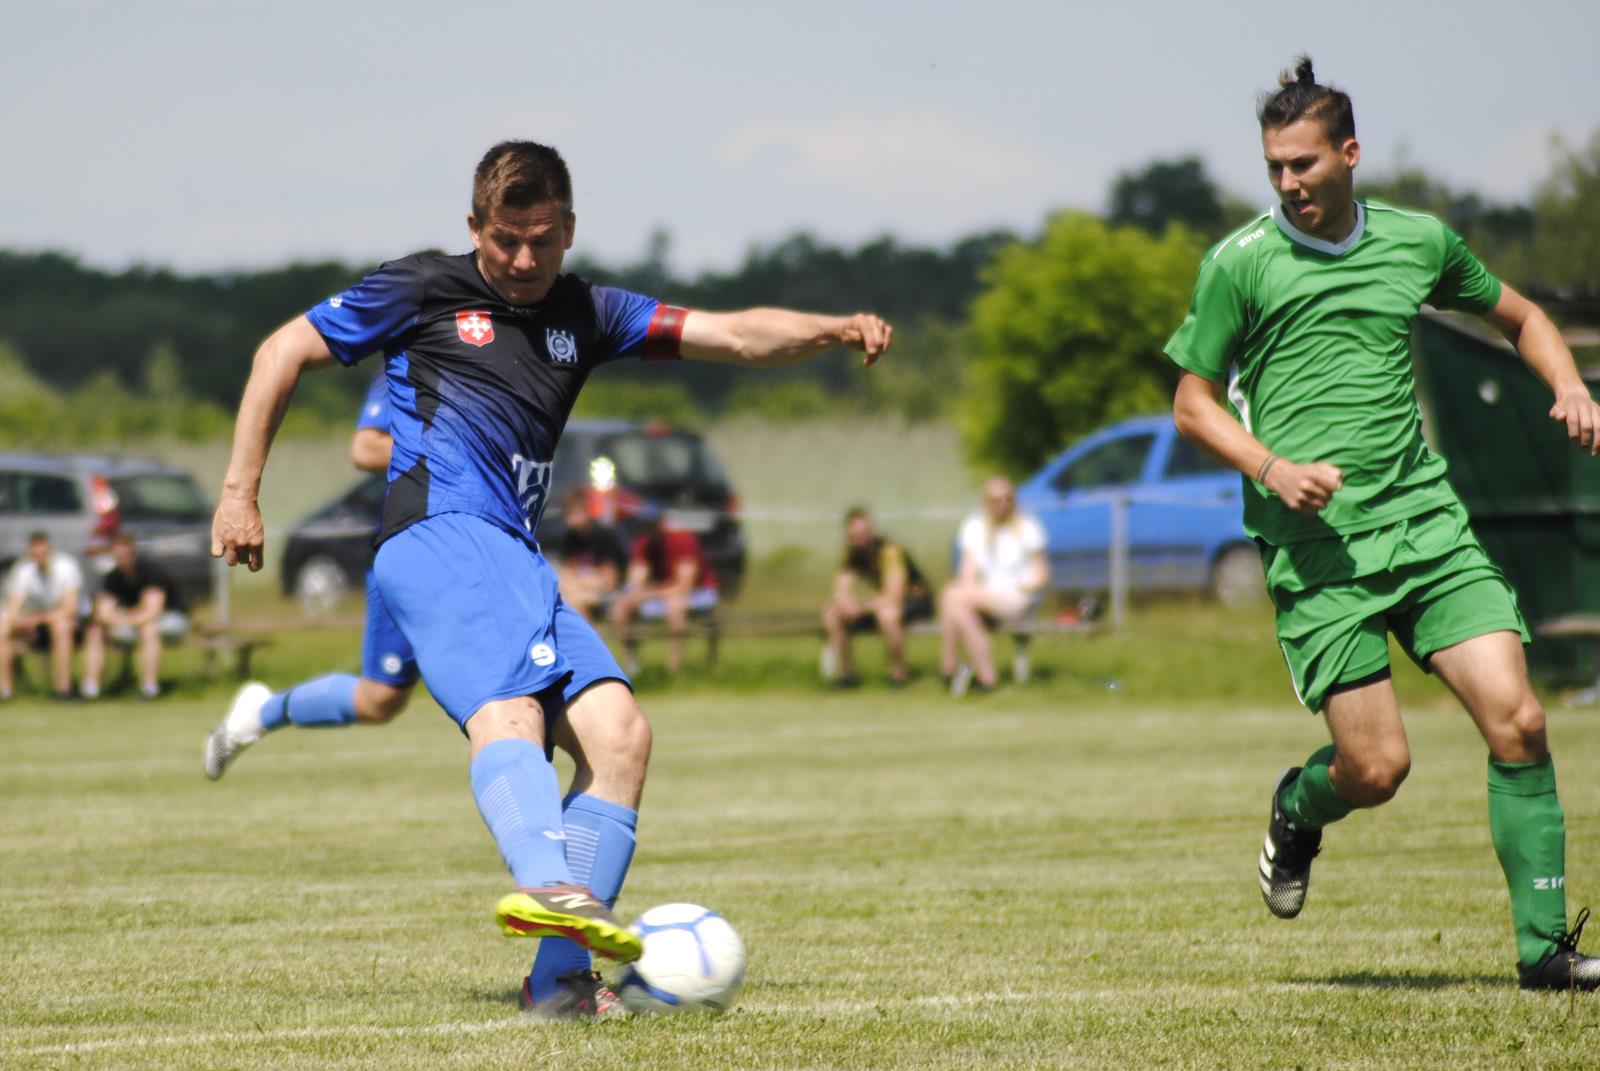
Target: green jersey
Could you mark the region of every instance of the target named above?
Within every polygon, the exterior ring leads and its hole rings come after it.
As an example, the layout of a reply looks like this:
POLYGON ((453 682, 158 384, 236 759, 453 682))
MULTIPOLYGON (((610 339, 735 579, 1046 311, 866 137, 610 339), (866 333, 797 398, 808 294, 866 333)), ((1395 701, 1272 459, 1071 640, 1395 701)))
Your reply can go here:
POLYGON ((1483 314, 1498 304, 1501 285, 1451 229, 1432 216, 1362 199, 1356 203, 1356 225, 1350 237, 1335 244, 1298 231, 1278 205, 1213 246, 1201 264, 1188 316, 1164 349, 1181 368, 1215 382, 1229 380, 1228 399, 1244 426, 1271 451, 1297 463, 1328 461, 1343 470, 1343 485, 1319 516, 1296 513, 1259 483, 1246 478, 1244 519, 1247 532, 1275 545, 1377 528, 1454 501, 1443 460, 1424 443, 1408 345, 1413 321, 1423 303, 1483 314))

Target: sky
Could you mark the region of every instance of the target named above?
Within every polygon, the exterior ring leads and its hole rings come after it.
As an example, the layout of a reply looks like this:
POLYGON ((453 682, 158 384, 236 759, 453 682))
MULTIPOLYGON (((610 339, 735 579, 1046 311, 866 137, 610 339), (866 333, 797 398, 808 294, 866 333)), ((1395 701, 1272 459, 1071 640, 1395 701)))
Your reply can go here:
POLYGON ((1581 145, 1600 127, 1600 2, 1584 0, 1272 4, 1165 0, 1080 4, 1062 0, 725 2, 624 3, 617 0, 219 3, 0 0, 0 248, 61 250, 108 269, 139 262, 190 271, 267 267, 305 259, 381 260, 423 248, 466 249, 471 170, 486 147, 510 137, 557 145, 574 173, 578 251, 610 264, 638 260, 658 227, 671 234, 670 264, 681 272, 734 267, 753 244, 771 244, 800 229, 848 245, 886 234, 936 246, 994 226, 1033 234, 1051 210, 1103 209, 1114 177, 1156 159, 1199 153, 1220 185, 1251 202, 1270 203, 1253 112, 1255 97, 1300 50, 1312 54, 1320 78, 1352 93, 1367 173, 1384 173, 1404 160, 1498 200, 1526 199, 1551 169, 1550 137, 1581 145))

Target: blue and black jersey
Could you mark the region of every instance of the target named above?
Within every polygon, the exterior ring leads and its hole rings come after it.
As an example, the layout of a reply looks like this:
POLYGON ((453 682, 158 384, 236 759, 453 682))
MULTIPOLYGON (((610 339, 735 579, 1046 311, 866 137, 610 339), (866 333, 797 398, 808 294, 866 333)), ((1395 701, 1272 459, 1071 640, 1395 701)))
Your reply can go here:
POLYGON ((574 275, 562 275, 542 303, 526 306, 507 305, 480 276, 474 254, 450 255, 423 253, 385 264, 352 288, 317 305, 306 314, 338 361, 352 365, 374 351, 384 353, 393 448, 379 543, 429 515, 454 512, 476 515, 520 534, 531 543, 549 491, 555 447, 582 386, 595 366, 624 357, 675 358, 684 311, 632 292, 593 285, 574 275))
POLYGON ((386 373, 380 368, 369 385, 356 424, 356 430, 375 430, 388 433, 390 428, 389 388, 386 373))

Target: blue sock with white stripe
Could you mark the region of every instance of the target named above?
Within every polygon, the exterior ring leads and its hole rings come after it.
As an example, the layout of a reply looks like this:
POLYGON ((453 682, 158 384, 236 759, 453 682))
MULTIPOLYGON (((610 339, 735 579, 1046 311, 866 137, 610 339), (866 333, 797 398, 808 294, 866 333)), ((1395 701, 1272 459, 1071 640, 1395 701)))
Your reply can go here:
MULTIPOLYGON (((567 862, 574 882, 585 886, 609 907, 614 907, 635 850, 637 811, 584 793, 571 793, 563 802, 567 862)), ((591 953, 573 942, 559 938, 542 938, 529 977, 529 994, 535 1002, 547 999, 556 992, 556 978, 591 968, 591 953)))
POLYGON ((354 695, 359 678, 348 674, 331 674, 299 684, 285 692, 273 694, 260 709, 260 719, 264 731, 270 732, 291 723, 300 727, 341 727, 353 724, 356 719, 354 695))
POLYGON ((489 743, 472 760, 469 768, 473 793, 483 819, 492 834, 517 885, 531 888, 572 882, 565 855, 559 783, 554 769, 539 747, 524 739, 507 739, 489 743))

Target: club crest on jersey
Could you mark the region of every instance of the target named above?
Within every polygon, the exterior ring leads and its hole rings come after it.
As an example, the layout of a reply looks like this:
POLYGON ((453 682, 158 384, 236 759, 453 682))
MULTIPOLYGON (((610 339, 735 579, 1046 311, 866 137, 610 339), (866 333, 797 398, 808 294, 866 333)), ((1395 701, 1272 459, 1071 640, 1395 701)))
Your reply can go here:
POLYGON ((562 329, 546 328, 546 346, 548 355, 554 363, 576 364, 578 360, 578 350, 575 338, 569 331, 562 329))
POLYGON ((475 346, 481 347, 493 341, 494 333, 493 323, 488 313, 480 310, 463 310, 455 313, 458 335, 461 340, 475 346))

